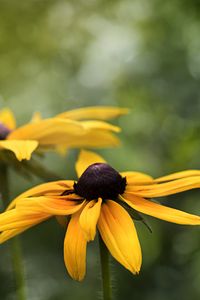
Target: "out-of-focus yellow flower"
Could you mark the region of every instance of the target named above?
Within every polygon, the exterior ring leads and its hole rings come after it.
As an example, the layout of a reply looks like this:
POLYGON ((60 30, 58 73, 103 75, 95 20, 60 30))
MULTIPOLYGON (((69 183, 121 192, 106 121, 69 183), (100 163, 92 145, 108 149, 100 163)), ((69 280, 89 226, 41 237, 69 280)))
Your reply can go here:
POLYGON ((150 176, 139 172, 125 172, 119 173, 105 162, 102 157, 92 152, 82 150, 76 164, 76 168, 79 179, 77 182, 70 180, 64 180, 47 183, 39 185, 25 192, 12 201, 7 211, 0 215, 0 244, 14 236, 39 223, 53 216, 59 216, 60 221, 66 223, 67 228, 64 243, 64 259, 67 270, 73 279, 77 280, 81 280, 85 277, 86 263, 86 251, 87 243, 95 238, 97 228, 105 244, 114 258, 126 268, 135 274, 139 273, 142 261, 142 257, 140 245, 134 223, 134 218, 132 212, 137 213, 142 213, 173 223, 189 225, 200 225, 200 217, 153 202, 151 198, 159 197, 173 194, 200 187, 200 170, 191 170, 175 173, 167 176, 154 179, 150 176))
POLYGON ((68 148, 89 147, 104 147, 115 146, 119 144, 119 141, 113 132, 119 132, 120 128, 103 121, 111 118, 115 118, 119 116, 127 113, 127 109, 123 109, 115 107, 100 107, 87 107, 62 113, 52 118, 42 119, 39 114, 35 115, 31 122, 17 128, 15 118, 11 110, 7 108, 0 110, 0 150, 4 149, 12 151, 20 161, 24 159, 29 160, 33 151, 38 150, 56 149, 62 151, 68 148))

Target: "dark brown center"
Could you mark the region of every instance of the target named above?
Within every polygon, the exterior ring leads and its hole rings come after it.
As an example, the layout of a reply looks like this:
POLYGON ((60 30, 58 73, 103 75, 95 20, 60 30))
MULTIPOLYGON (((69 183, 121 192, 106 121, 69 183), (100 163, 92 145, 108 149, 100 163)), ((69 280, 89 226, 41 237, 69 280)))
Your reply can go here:
POLYGON ((11 131, 10 129, 6 127, 3 123, 0 122, 0 140, 5 140, 7 136, 11 131))
POLYGON ((106 199, 110 199, 115 200, 119 194, 123 194, 125 190, 126 184, 126 178, 121 176, 118 172, 106 163, 96 163, 89 166, 84 172, 79 179, 77 183, 74 183, 74 190, 76 194, 88 200, 91 200, 99 198, 106 199))

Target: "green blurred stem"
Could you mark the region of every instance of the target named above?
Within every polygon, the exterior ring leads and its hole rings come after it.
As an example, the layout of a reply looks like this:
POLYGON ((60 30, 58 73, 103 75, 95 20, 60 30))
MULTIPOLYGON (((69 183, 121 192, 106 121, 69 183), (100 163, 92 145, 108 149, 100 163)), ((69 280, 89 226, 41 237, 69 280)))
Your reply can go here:
POLYGON ((11 251, 13 268, 15 276, 16 287, 18 300, 26 300, 25 284, 24 271, 24 270, 21 257, 22 257, 20 240, 19 239, 18 237, 14 237, 11 242, 11 251))
POLYGON ((0 159, 1 163, 7 166, 7 168, 10 167, 17 171, 18 173, 22 175, 27 179, 31 179, 31 176, 34 175, 42 179, 42 180, 49 181, 60 180, 63 178, 61 178, 56 174, 45 167, 37 160, 33 158, 30 159, 32 160, 27 161, 25 160, 21 161, 21 162, 17 160, 13 153, 11 153, 8 151, 0 151, 0 159))
POLYGON ((103 295, 103 299, 106 300, 111 300, 112 298, 112 291, 110 274, 109 261, 109 254, 108 250, 103 241, 99 233, 99 243, 100 255, 101 269, 102 281, 103 295))
MULTIPOLYGON (((17 298, 19 300, 26 300, 25 287, 24 269, 23 266, 21 256, 21 248, 19 239, 16 237, 11 240, 11 249, 12 263, 15 279, 16 286, 17 298)), ((8 206, 9 200, 8 202, 9 196, 9 187, 8 170, 7 165, 2 163, 1 165, 0 163, 0 192, 4 207, 8 206)))

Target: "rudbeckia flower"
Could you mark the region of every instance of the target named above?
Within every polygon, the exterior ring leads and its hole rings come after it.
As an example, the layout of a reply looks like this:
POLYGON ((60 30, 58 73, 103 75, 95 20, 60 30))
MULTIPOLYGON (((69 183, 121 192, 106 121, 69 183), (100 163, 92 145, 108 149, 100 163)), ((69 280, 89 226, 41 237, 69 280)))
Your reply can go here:
POLYGON ((37 186, 25 192, 12 201, 7 211, 0 215, 0 244, 14 236, 37 224, 54 216, 58 216, 60 221, 64 221, 66 226, 66 233, 64 241, 64 261, 67 269, 72 278, 79 281, 84 278, 86 269, 86 248, 88 242, 94 240, 97 229, 106 246, 114 258, 127 269, 136 275, 140 270, 142 259, 141 249, 134 222, 129 213, 131 210, 173 223, 189 225, 200 225, 200 217, 175 209, 164 206, 151 200, 153 198, 169 195, 200 187, 200 170, 194 170, 185 171, 154 179, 148 175, 138 172, 118 172, 109 165, 106 162, 101 156, 89 151, 82 150, 77 161, 76 166, 77 173, 79 178, 77 182, 70 180, 64 180, 46 183, 37 186))
POLYGON ((43 150, 52 149, 56 150, 60 147, 65 149, 71 147, 75 148, 82 147, 102 147, 115 146, 119 144, 119 140, 112 132, 119 132, 120 128, 103 121, 111 118, 115 118, 128 112, 127 109, 123 109, 115 107, 100 107, 88 107, 70 111, 57 115, 53 118, 43 119, 37 116, 31 122, 19 127, 16 127, 16 122, 12 111, 7 108, 0 110, 0 150, 6 149, 13 152, 19 161, 24 159, 28 160, 31 158, 31 154, 37 149, 38 151, 43 150))

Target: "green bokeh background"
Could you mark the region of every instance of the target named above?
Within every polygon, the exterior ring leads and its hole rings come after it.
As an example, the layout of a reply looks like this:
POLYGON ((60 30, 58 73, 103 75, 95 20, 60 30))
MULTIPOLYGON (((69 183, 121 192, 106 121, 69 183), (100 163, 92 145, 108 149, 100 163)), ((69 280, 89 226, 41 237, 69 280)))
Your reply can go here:
MULTIPOLYGON (((185 169, 200 168, 199 154, 200 146, 200 87, 200 6, 197 0, 176 0, 172 1, 152 0, 96 0, 78 1, 50 0, 46 1, 32 0, 0 0, 0 107, 8 106, 15 112, 19 126, 28 121, 34 111, 40 111, 45 118, 66 110, 91 105, 111 105, 131 108, 131 113, 115 122, 122 127, 122 146, 117 149, 97 150, 118 170, 134 170, 141 171, 157 176, 185 169)), ((137 226, 143 251, 143 266, 139 276, 133 276, 115 261, 111 260, 114 291, 116 299, 159 300, 198 300, 200 296, 200 232, 198 227, 180 226, 148 217, 153 231, 152 235, 140 222, 137 226)), ((87 273, 84 282, 77 283, 69 278, 64 267, 62 251, 64 232, 53 219, 21 235, 27 288, 28 300, 96 299, 101 297, 100 271, 98 247, 97 241, 89 244, 87 259, 87 273)), ((16 300, 16 293, 10 260, 9 241, 0 247, 0 300, 16 300)), ((51 152, 44 160, 48 167, 65 178, 75 178, 74 165, 77 151, 71 151, 64 160, 51 152)), ((198 214, 200 210, 199 191, 191 191, 166 198, 162 198, 162 202, 170 206, 198 214)), ((42 182, 35 178, 31 181, 21 178, 17 173, 11 172, 11 197, 15 196, 34 184, 42 182)))

